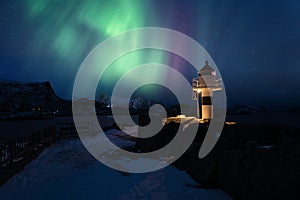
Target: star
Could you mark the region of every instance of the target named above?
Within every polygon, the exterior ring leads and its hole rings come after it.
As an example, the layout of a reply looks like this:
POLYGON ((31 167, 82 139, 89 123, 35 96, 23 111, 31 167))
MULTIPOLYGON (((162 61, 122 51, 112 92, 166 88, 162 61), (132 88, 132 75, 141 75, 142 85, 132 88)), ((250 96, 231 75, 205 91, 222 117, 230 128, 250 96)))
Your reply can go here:
POLYGON ((252 71, 255 72, 259 70, 255 67, 252 67, 252 71))

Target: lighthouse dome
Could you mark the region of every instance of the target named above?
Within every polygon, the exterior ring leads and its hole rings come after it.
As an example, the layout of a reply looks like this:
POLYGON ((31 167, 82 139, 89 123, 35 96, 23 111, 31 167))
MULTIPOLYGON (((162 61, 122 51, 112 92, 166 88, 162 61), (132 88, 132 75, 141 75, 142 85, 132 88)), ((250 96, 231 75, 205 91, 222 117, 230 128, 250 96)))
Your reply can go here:
POLYGON ((205 65, 199 72, 199 74, 200 76, 205 75, 214 75, 215 77, 216 73, 216 69, 215 71, 208 63, 210 62, 206 61, 205 60, 205 65))

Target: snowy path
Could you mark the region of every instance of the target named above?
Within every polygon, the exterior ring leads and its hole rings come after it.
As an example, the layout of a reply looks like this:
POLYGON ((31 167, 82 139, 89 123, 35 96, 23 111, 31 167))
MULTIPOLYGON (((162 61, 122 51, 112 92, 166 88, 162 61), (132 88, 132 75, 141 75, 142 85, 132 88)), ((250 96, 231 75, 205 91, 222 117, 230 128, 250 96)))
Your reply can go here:
POLYGON ((172 166, 166 168, 155 172, 142 174, 125 174, 109 168, 100 163, 91 156, 85 149, 79 139, 70 139, 57 142, 42 153, 21 172, 13 177, 5 184, 0 189, 0 200, 13 199, 95 199, 230 199, 227 194, 220 190, 206 190, 190 187, 196 184, 186 173, 178 170, 172 166))

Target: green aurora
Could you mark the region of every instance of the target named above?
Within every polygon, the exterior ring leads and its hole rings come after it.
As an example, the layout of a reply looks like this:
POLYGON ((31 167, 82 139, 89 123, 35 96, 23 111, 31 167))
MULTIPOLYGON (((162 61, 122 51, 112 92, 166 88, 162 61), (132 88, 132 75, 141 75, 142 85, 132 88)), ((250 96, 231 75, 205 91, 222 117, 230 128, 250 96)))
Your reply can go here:
MULTIPOLYGON (((44 51, 45 46, 53 54, 63 60, 68 62, 70 66, 78 68, 78 63, 81 63, 88 52, 102 41, 127 30, 144 27, 145 23, 146 10, 149 11, 143 1, 136 0, 100 1, 89 1, 73 0, 72 3, 70 1, 36 0, 27 0, 28 13, 28 20, 35 23, 37 30, 32 37, 33 42, 39 45, 35 51, 44 51), (47 38, 46 42, 43 38, 47 38)), ((131 52, 121 57, 111 64, 102 80, 104 85, 112 84, 128 71, 137 66, 149 62, 167 64, 168 60, 165 52, 157 50, 142 50, 131 52)), ((141 38, 137 35, 134 42, 132 41, 133 48, 141 38)), ((122 41, 120 41, 119 48, 122 48, 122 41)))

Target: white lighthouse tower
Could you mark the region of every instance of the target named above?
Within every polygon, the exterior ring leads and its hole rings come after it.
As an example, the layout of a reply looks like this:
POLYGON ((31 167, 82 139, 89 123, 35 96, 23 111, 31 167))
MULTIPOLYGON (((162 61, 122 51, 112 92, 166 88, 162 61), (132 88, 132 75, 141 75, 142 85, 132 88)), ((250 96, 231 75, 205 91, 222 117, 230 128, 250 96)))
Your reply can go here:
POLYGON ((209 65, 207 60, 204 67, 198 72, 198 77, 193 79, 193 84, 192 82, 193 90, 193 100, 196 100, 197 104, 197 118, 200 118, 200 114, 199 101, 201 95, 202 111, 202 115, 201 119, 204 120, 209 120, 213 118, 213 103, 212 105, 213 92, 222 89, 221 84, 221 79, 216 80, 216 71, 210 66, 209 65))

